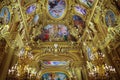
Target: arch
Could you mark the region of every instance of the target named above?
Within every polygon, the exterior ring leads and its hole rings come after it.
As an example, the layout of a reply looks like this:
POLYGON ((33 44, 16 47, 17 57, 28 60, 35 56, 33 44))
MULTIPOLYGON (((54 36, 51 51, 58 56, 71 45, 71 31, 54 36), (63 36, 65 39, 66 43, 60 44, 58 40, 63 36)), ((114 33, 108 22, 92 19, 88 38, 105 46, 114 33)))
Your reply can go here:
POLYGON ((58 55, 50 54, 42 54, 38 53, 34 55, 34 60, 38 61, 41 60, 45 60, 43 59, 48 60, 50 59, 51 61, 51 59, 56 60, 62 60, 60 59, 67 61, 65 60, 76 61, 80 61, 80 59, 79 55, 78 55, 74 53, 70 53, 58 55))

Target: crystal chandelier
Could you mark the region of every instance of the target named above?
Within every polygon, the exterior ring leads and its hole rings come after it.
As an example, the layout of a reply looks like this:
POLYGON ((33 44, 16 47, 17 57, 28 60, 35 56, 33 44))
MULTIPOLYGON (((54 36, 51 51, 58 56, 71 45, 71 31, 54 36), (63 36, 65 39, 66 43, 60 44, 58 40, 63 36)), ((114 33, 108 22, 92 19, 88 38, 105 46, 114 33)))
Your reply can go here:
POLYGON ((36 69, 31 67, 32 66, 28 65, 33 59, 33 54, 32 56, 31 48, 28 46, 27 46, 23 48, 19 51, 18 56, 18 62, 13 66, 12 67, 12 68, 8 70, 8 76, 7 80, 20 80, 18 79, 23 80, 35 80, 37 73, 36 69))
POLYGON ((91 60, 89 61, 87 61, 88 73, 88 77, 89 75, 90 80, 103 79, 108 79, 112 77, 116 77, 114 76, 116 73, 116 71, 114 67, 110 65, 107 64, 105 60, 105 54, 104 54, 100 51, 101 52, 98 51, 94 53, 93 52, 91 56, 92 56, 91 60))

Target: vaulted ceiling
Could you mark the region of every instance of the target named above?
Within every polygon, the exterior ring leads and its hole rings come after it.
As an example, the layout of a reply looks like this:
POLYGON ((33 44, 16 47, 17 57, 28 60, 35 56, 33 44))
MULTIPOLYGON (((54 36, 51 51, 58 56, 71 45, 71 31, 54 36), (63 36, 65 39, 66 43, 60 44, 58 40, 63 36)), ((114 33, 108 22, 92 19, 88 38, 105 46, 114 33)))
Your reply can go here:
MULTIPOLYGON (((119 40, 120 34, 120 25, 119 23, 120 19, 119 14, 119 10, 120 6, 119 5, 120 1, 118 0, 110 0, 112 1, 106 0, 8 0, 2 0, 0 3, 0 40, 4 39, 8 46, 14 49, 20 53, 22 53, 28 51, 28 53, 32 53, 34 57, 33 61, 37 62, 36 63, 44 61, 58 61, 68 61, 72 66, 77 65, 81 66, 91 59, 90 54, 95 53, 99 53, 103 52, 107 50, 110 52, 119 46, 115 44, 119 44, 120 38, 119 40)), ((45 67, 44 65, 41 67, 45 67)), ((30 59, 29 64, 31 61, 30 59)), ((33 65, 32 62, 31 65, 33 65)), ((119 52, 119 47, 118 50, 119 52)))

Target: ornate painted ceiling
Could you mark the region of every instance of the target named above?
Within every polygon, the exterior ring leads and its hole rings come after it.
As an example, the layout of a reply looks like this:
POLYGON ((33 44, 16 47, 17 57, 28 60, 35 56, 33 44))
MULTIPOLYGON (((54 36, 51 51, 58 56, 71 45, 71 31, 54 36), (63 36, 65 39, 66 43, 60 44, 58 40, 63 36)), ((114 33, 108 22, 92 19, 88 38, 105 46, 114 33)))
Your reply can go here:
MULTIPOLYGON (((107 49, 109 51, 115 47, 117 47, 118 46, 114 44, 119 41, 118 37, 120 36, 120 30, 119 23, 120 19, 119 14, 119 3, 120 1, 114 0, 108 1, 110 0, 8 0, 2 0, 0 3, 0 39, 4 38, 5 39, 8 46, 15 49, 17 51, 19 51, 19 57, 20 57, 27 54, 28 55, 27 52, 32 54, 33 63, 36 63, 37 68, 38 70, 40 66, 42 68, 58 66, 62 66, 64 68, 69 68, 69 66, 75 66, 73 67, 86 65, 86 61, 90 61, 93 60, 93 55, 96 56, 92 53, 101 53, 102 50, 107 49), (38 63, 42 64, 40 65, 37 64, 38 63)), ((28 60, 27 64, 29 63, 31 67, 32 65, 31 60, 28 60)), ((99 64, 94 64, 97 65, 99 64)))

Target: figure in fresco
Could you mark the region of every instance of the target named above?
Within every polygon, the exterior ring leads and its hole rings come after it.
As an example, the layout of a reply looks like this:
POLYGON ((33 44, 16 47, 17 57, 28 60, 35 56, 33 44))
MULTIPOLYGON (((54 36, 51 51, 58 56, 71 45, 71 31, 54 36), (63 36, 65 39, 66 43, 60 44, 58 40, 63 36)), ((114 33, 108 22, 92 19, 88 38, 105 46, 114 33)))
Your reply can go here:
POLYGON ((8 18, 8 14, 7 10, 5 10, 3 20, 5 21, 3 22, 7 24, 9 22, 8 18))
POLYGON ((49 2, 50 8, 54 8, 57 4, 58 6, 58 4, 60 0, 50 0, 49 2))
POLYGON ((57 18, 61 17, 64 12, 65 6, 65 1, 63 0, 49 0, 48 3, 48 10, 51 16, 55 18, 57 18))
POLYGON ((38 35, 34 37, 34 41, 39 41, 37 40, 46 41, 70 41, 68 40, 76 41, 75 37, 71 35, 70 34, 66 26, 61 24, 50 24, 46 26, 42 29, 42 32, 38 35))
POLYGON ((82 36, 83 30, 85 27, 85 23, 82 19, 82 18, 76 15, 74 15, 73 18, 74 24, 74 28, 75 26, 77 30, 78 29, 79 32, 82 36))
POLYGON ((75 5, 75 11, 83 15, 86 15, 86 9, 81 7, 82 6, 77 5, 76 7, 75 5))
POLYGON ((66 74, 59 72, 52 73, 54 72, 50 73, 47 73, 42 76, 42 80, 68 80, 68 78, 66 74))
POLYGON ((53 33, 54 31, 53 37, 56 38, 57 37, 58 29, 58 25, 53 25, 53 33))
POLYGON ((116 18, 114 12, 112 11, 107 11, 106 15, 105 16, 105 21, 107 26, 110 27, 115 25, 116 18))
POLYGON ((28 7, 26 11, 27 14, 30 14, 36 10, 36 6, 34 5, 32 5, 28 7))
POLYGON ((44 41, 49 40, 49 30, 44 30, 44 41))
POLYGON ((1 10, 0 14, 0 18, 2 18, 2 23, 4 24, 8 24, 10 20, 10 13, 8 8, 7 7, 3 7, 1 10))
POLYGON ((43 63, 48 66, 56 66, 67 65, 68 62, 64 61, 44 61, 43 63))
POLYGON ((68 39, 69 32, 68 31, 67 27, 64 25, 50 24, 51 25, 47 25, 45 28, 44 26, 42 33, 40 35, 36 36, 35 41, 37 41, 39 39, 43 41, 67 41, 68 39))

